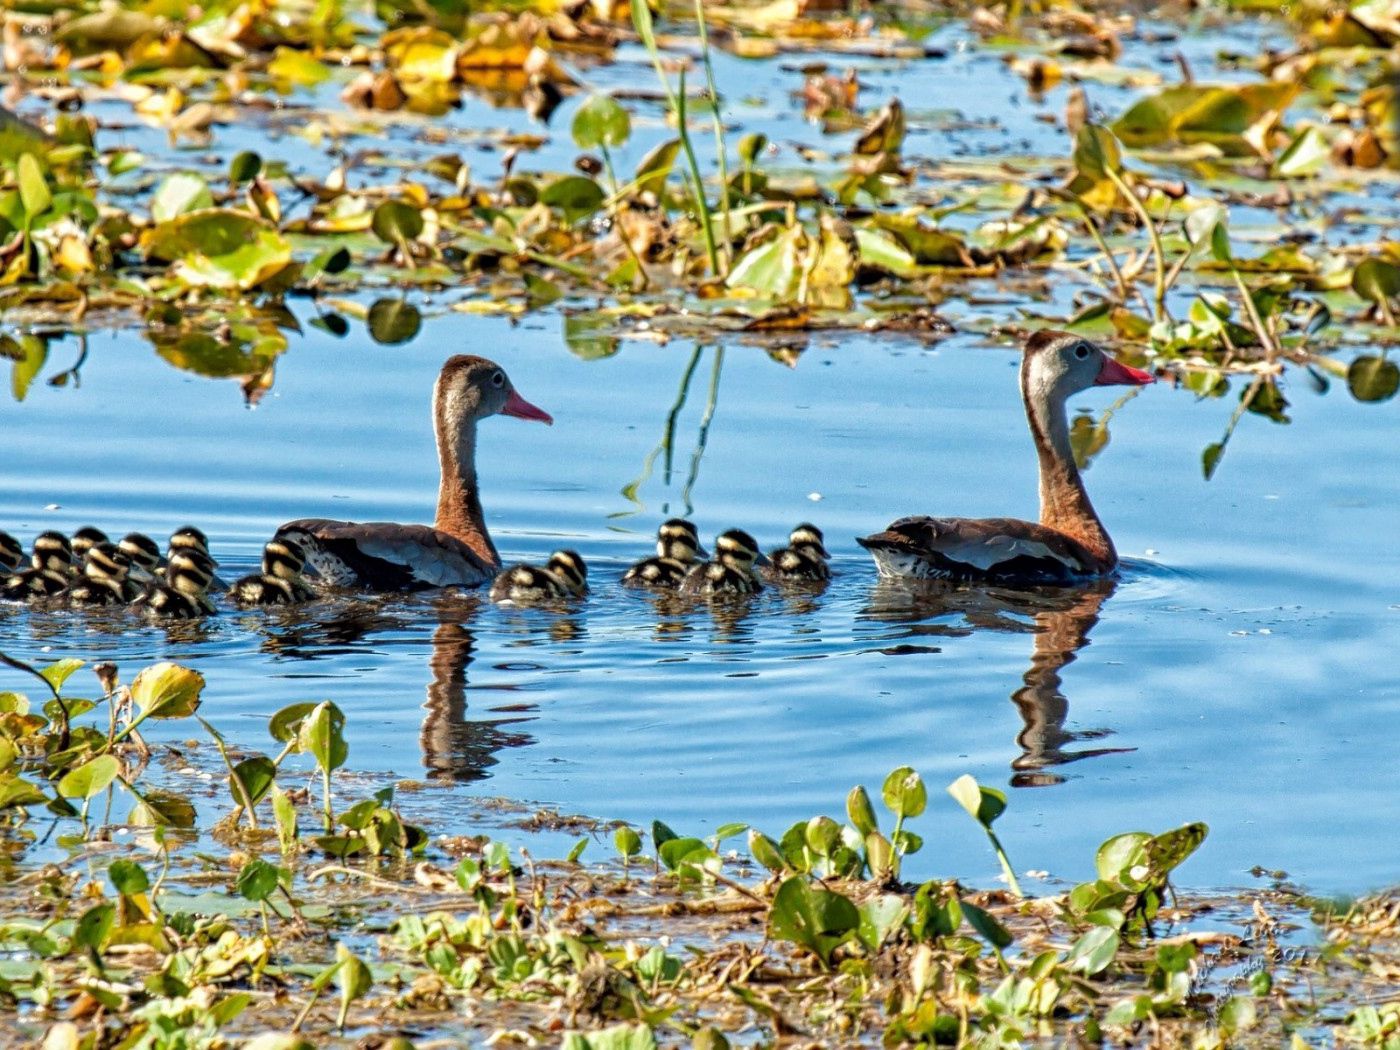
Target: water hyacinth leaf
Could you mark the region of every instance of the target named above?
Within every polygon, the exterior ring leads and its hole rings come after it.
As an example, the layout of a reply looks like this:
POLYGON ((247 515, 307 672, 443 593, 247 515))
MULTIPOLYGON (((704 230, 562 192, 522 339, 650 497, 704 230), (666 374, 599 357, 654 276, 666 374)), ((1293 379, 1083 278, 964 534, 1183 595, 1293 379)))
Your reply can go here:
POLYGON ((976 821, 989 830, 992 824, 1004 811, 1007 805, 1005 794, 999 790, 981 786, 970 774, 964 774, 947 787, 947 791, 976 821))
POLYGON ((276 80, 302 87, 311 87, 324 81, 331 76, 330 70, 320 61, 306 52, 292 48, 278 46, 267 66, 267 73, 276 80))
POLYGON ((263 168, 263 162, 261 157, 257 152, 245 150, 237 154, 230 163, 228 175, 229 181, 232 185, 237 186, 255 179, 261 172, 263 168))
POLYGON ((622 1024, 597 1031, 565 1033, 559 1050, 657 1050, 658 1044, 651 1028, 644 1024, 622 1024))
POLYGON ((637 192, 659 195, 665 182, 673 168, 681 147, 681 141, 677 138, 664 141, 651 149, 638 164, 635 174, 637 192))
POLYGON ((271 759, 263 755, 254 755, 239 762, 234 766, 230 776, 230 792, 236 805, 255 805, 265 796, 275 780, 277 768, 271 759))
POLYGON ((269 733, 278 742, 287 743, 297 736, 300 724, 318 705, 314 702, 299 702, 285 707, 276 712, 269 721, 269 733))
POLYGON ((1076 172, 1096 182, 1107 179, 1110 172, 1118 175, 1122 170, 1122 156, 1120 144, 1112 131, 1101 125, 1091 123, 1082 127, 1076 137, 1072 158, 1076 172))
POLYGON ((187 213, 214 207, 213 195, 206 181, 200 175, 185 172, 173 174, 165 178, 157 189, 151 200, 151 217, 156 222, 165 222, 187 213))
POLYGON ((737 151, 742 162, 747 166, 753 166, 767 147, 769 141, 767 135, 760 133, 751 133, 743 136, 738 142, 737 151))
POLYGON ((350 252, 344 245, 324 249, 312 258, 307 265, 306 272, 309 277, 319 273, 336 274, 343 272, 351 266, 352 258, 350 252))
POLYGON ((678 872, 688 869, 703 868, 718 862, 718 857, 703 840, 691 837, 681 837, 668 840, 659 846, 658 855, 667 870, 678 872))
POLYGON ((353 954, 341 943, 337 943, 336 950, 338 964, 335 977, 341 1000, 337 1026, 344 1029, 347 1012, 352 1003, 366 995, 372 987, 373 979, 369 968, 363 961, 353 954))
POLYGON ((622 146, 629 140, 631 130, 630 119, 626 109, 609 95, 593 95, 584 102, 576 112, 572 126, 572 134, 575 144, 582 149, 622 146))
POLYGON ((1202 822, 1194 822, 1155 836, 1147 845, 1147 852, 1154 874, 1163 879, 1199 848, 1207 836, 1209 827, 1202 822))
POLYGON ((42 166, 35 154, 26 152, 19 157, 17 164, 17 178, 20 200, 26 214, 31 219, 48 211, 53 201, 42 166))
POLYGON ((395 245, 414 240, 422 233, 425 225, 420 209, 402 200, 385 200, 374 209, 371 221, 371 229, 384 242, 395 245))
POLYGON ((1328 141, 1318 128, 1310 125, 1299 132, 1273 163, 1270 174, 1275 178, 1296 178, 1316 175, 1329 161, 1331 150, 1328 141))
POLYGON ((860 925, 860 915, 855 905, 846 897, 838 893, 809 885, 804 877, 795 876, 783 882, 774 897, 769 916, 769 936, 807 948, 825 965, 829 965, 832 951, 851 937, 860 925))
POLYGON ((603 204, 605 197, 602 187, 592 179, 582 175, 567 175, 555 180, 545 187, 539 199, 545 205, 561 209, 570 222, 595 213, 603 204))
POLYGON ((653 820, 651 830, 654 847, 658 849, 666 842, 678 838, 677 833, 661 820, 653 820))
POLYGON ((113 754, 100 755, 69 771, 59 781, 57 787, 59 795, 64 798, 87 799, 99 794, 112 784, 121 771, 121 763, 113 754))
POLYGON ((156 256, 174 259, 173 276, 193 287, 249 290, 275 277, 292 263, 291 243, 262 220, 243 212, 211 209, 182 215, 155 228, 148 243, 156 256))
POLYGON ((90 949, 95 952, 100 952, 106 943, 116 921, 116 906, 109 901, 96 905, 84 912, 75 925, 72 937, 74 946, 90 949))
POLYGON ((1150 874, 1147 849, 1153 837, 1145 832, 1132 832, 1114 836, 1102 843, 1096 855, 1096 869, 1099 879, 1117 884, 1131 890, 1137 890, 1144 887, 1150 874))
POLYGON ((801 251, 808 238, 802 228, 795 225, 783 229, 777 236, 747 252, 736 261, 726 281, 729 286, 747 288, 765 297, 778 301, 789 301, 794 295, 801 276, 801 251))
POLYGON ((755 829, 751 829, 748 836, 748 846, 751 856, 760 864, 771 872, 780 873, 787 867, 781 848, 772 838, 755 829))
POLYGON ((108 878, 118 893, 128 896, 134 896, 148 891, 150 887, 150 880, 144 869, 134 861, 123 859, 113 860, 108 869, 108 878))
POLYGON ((184 830, 195 828, 197 813, 193 804, 186 799, 172 793, 161 791, 145 791, 141 799, 132 809, 127 819, 128 824, 144 827, 168 827, 184 830))
POLYGON ((1362 355, 1353 360, 1347 370, 1347 386, 1353 397, 1362 402, 1380 402, 1392 398, 1400 387, 1400 367, 1385 358, 1372 355, 1362 355))
POLYGON ((873 954, 898 930, 902 927, 908 914, 908 907, 903 898, 896 894, 883 894, 863 902, 859 907, 859 924, 857 932, 862 945, 873 954))
POLYGON ((372 304, 367 315, 367 328, 372 339, 382 345, 399 345, 410 341, 416 337, 421 329, 422 315, 416 306, 401 299, 380 298, 372 304))
POLYGON ((861 785, 856 785, 848 794, 846 802, 847 815, 852 825, 863 836, 868 836, 878 830, 878 821, 866 789, 861 785))
POLYGON ((1368 258, 1356 265, 1350 286, 1359 297, 1374 303, 1380 304, 1400 297, 1400 265, 1380 258, 1368 258))
POLYGON ((998 950, 1004 949, 1013 943, 1013 937, 1003 924, 988 912, 963 900, 960 905, 964 919, 981 937, 998 950))
POLYGON ((882 797, 886 806, 900 818, 905 819, 919 816, 924 812, 927 802, 927 790, 919 774, 910 767, 901 767, 889 773, 882 787, 882 797))
POLYGON ((825 816, 816 816, 808 821, 805 830, 805 837, 808 848, 818 855, 824 857, 830 856, 841 842, 841 828, 832 818, 825 816))
POLYGON ((48 801, 48 796, 35 785, 11 772, 0 774, 0 810, 38 805, 48 801))
POLYGON ((55 690, 61 692, 63 686, 70 677, 74 673, 84 665, 84 661, 72 658, 63 658, 40 669, 39 673, 55 690))
POLYGON ((244 864, 237 876, 234 888, 238 895, 248 900, 256 902, 266 901, 278 888, 280 877, 280 870, 274 865, 261 859, 253 859, 244 864))
POLYGON ((316 706, 300 724, 297 737, 300 750, 311 754, 322 771, 327 773, 341 767, 348 756, 348 748, 344 738, 345 715, 333 702, 325 701, 316 706))
POLYGON ((918 263, 914 256, 892 236, 884 232, 858 227, 854 230, 859 252, 859 261, 864 266, 877 268, 898 277, 911 277, 917 273, 918 263))
POLYGON ((162 719, 186 717, 194 714, 200 703, 200 695, 205 683, 203 676, 194 670, 168 662, 162 662, 143 669, 131 684, 131 697, 143 717, 162 719))
POLYGON ((642 848, 642 839, 636 830, 628 826, 623 826, 616 829, 613 838, 615 848, 620 857, 629 858, 639 855, 642 848))
POLYGON ((1191 211, 1184 220, 1183 227, 1188 242, 1195 248, 1211 245, 1218 228, 1225 227, 1228 221, 1228 211, 1223 205, 1209 200, 1191 211))
POLYGON ((749 825, 742 822, 728 822, 717 827, 712 836, 711 841, 719 843, 748 831, 749 825))
POLYGON ((1065 957, 1064 964, 1071 972, 1081 972, 1086 976, 1092 976, 1101 972, 1112 962, 1117 952, 1120 940, 1118 932, 1114 929, 1104 925, 1099 925, 1088 931, 1079 938, 1065 957))

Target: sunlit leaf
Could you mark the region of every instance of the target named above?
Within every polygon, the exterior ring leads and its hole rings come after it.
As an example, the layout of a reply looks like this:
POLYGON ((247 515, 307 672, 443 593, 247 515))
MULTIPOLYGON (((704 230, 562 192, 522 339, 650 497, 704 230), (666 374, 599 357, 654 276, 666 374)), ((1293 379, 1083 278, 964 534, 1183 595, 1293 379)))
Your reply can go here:
POLYGON ((343 765, 349 752, 344 737, 345 718, 340 709, 331 701, 324 701, 316 706, 301 723, 298 730, 298 742, 301 750, 312 755, 320 768, 325 771, 332 771, 343 765))
POLYGON ((1310 125, 1299 132, 1273 163, 1270 173, 1274 178, 1295 178, 1315 175, 1328 163, 1330 156, 1330 145, 1319 129, 1310 125))
POLYGON ((811 886, 803 876, 795 876, 783 882, 774 897, 769 916, 769 932, 772 937, 802 946, 814 953, 824 965, 828 964, 833 950, 854 935, 860 924, 860 915, 855 905, 847 898, 839 893, 811 886))
POLYGON ((113 754, 100 755, 77 767, 68 771, 59 781, 57 787, 59 795, 65 798, 90 798, 104 791, 116 778, 121 770, 121 763, 113 754))
POLYGON ((151 198, 151 216, 157 222, 164 222, 193 211, 212 208, 214 204, 212 193, 206 181, 199 175, 192 173, 176 173, 166 177, 151 198))
POLYGON ((31 219, 47 211, 51 205, 53 200, 42 166, 34 154, 25 152, 19 157, 17 165, 17 177, 20 199, 26 213, 31 219))
POLYGON ((886 778, 882 787, 882 795, 885 805, 895 814, 906 819, 919 816, 924 812, 927 802, 927 791, 922 779, 916 771, 909 767, 901 767, 892 771, 886 778))
POLYGON ((205 680, 199 672, 168 662, 162 662, 143 669, 131 684, 132 699, 144 716, 157 719, 187 717, 197 710, 205 680))

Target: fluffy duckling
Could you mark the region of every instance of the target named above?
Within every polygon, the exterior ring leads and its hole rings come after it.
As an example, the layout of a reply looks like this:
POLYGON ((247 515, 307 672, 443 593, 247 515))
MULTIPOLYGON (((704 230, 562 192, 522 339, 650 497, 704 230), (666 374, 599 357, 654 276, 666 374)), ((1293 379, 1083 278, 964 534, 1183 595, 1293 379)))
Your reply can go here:
POLYGON ((519 603, 529 603, 583 596, 587 589, 587 568, 581 556, 573 550, 559 550, 553 554, 544 568, 523 564, 514 566, 501 573, 494 582, 489 593, 491 600, 498 602, 509 601, 519 603))
POLYGON ((175 531, 170 537, 165 557, 166 563, 179 551, 191 551, 207 559, 211 568, 210 591, 223 592, 229 589, 228 584, 217 575, 216 569, 219 563, 211 554, 207 536, 203 531, 192 525, 185 525, 175 531))
POLYGON ((705 554, 700 545, 696 526, 688 520, 675 518, 662 523, 658 530, 657 555, 642 560, 630 567, 620 581, 626 586, 662 589, 672 589, 678 586, 690 570, 705 554))
POLYGON ((824 546, 824 538, 821 530, 812 524, 803 522, 794 528, 789 537, 789 546, 773 551, 770 555, 771 565, 764 570, 764 574, 772 580, 797 582, 827 580, 831 574, 827 563, 831 557, 824 546))
POLYGON ((75 532, 71 540, 71 548, 76 564, 83 565, 90 550, 97 545, 109 542, 109 537, 101 530, 93 526, 84 526, 75 532))
POLYGON ((35 570, 48 570, 70 578, 77 574, 77 567, 74 561, 72 547, 67 537, 57 531, 45 531, 36 536, 31 553, 31 564, 35 570))
POLYGON ((316 595, 302 575, 305 563, 304 554, 298 545, 288 540, 275 539, 265 545, 262 557, 262 572, 238 579, 230 588, 234 601, 243 606, 290 604, 309 600, 316 595))
POLYGON ((11 535, 0 531, 0 572, 9 573, 17 571, 24 560, 24 551, 20 543, 11 535))
POLYGON ((70 575, 53 569, 32 567, 23 571, 9 575, 0 585, 0 599, 7 601, 29 602, 63 593, 72 581, 70 575))
POLYGON ((141 589, 129 576, 130 560, 117 546, 107 541, 93 545, 88 551, 84 563, 83 578, 68 589, 66 597, 74 604, 87 606, 124 605, 131 603, 140 595, 141 589))
POLYGON ((151 616, 164 619, 190 619, 212 614, 215 610, 207 592, 212 574, 208 567, 208 560, 191 550, 177 551, 167 566, 165 581, 154 580, 137 601, 151 616))
POLYGON ((149 581, 155 578, 160 568, 161 562, 160 549, 154 540, 142 533, 132 532, 123 537, 118 544, 118 548, 130 559, 132 576, 141 581, 149 581))
POLYGON ((716 539, 714 560, 691 568, 679 588, 682 594, 705 596, 752 594, 762 590, 763 583, 754 570, 755 563, 766 562, 754 538, 743 530, 733 529, 720 534, 716 539))

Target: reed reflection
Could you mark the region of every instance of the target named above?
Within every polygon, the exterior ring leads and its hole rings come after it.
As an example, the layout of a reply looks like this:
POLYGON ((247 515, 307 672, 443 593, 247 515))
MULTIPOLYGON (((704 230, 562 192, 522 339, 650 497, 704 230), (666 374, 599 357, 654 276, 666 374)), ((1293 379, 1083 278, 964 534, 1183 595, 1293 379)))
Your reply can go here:
MULTIPOLYGON (((898 637, 906 639, 965 636, 979 630, 1034 634, 1031 661, 1020 688, 1010 694, 1024 725, 1015 739, 1021 753, 1011 761, 1013 787, 1045 786, 1064 782, 1065 776, 1050 771, 1054 767, 1104 755, 1129 752, 1135 748, 1070 747, 1078 742, 1103 738, 1112 730, 1067 730, 1069 702, 1061 688, 1061 672, 1089 642, 1089 633, 1097 623, 1102 605, 1117 588, 1113 580, 1103 580, 1078 588, 1042 588, 1023 590, 953 584, 882 581, 876 585, 861 615, 865 619, 908 626, 898 637), (947 618, 957 618, 953 623, 939 622, 947 618)), ((891 653, 939 652, 938 646, 901 641, 883 651, 891 653)))

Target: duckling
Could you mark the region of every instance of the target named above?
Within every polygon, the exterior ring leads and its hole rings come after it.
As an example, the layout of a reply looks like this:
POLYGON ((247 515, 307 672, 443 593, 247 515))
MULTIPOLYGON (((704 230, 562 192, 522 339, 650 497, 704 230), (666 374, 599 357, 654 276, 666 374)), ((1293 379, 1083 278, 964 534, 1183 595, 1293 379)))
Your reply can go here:
POLYGON ((0 572, 9 573, 16 571, 24 560, 24 554, 22 546, 12 535, 0 531, 0 572))
POLYGON ((132 532, 123 537, 118 543, 118 547, 130 560, 131 566, 130 573, 139 581, 148 582, 154 578, 160 568, 161 559, 159 546, 148 536, 142 533, 132 532))
POLYGON ((207 593, 211 574, 204 567, 208 562, 189 550, 177 551, 167 567, 166 579, 153 581, 136 602, 152 616, 164 619, 190 619, 212 614, 216 611, 207 593))
POLYGON ((108 542, 100 542, 90 548, 84 563, 83 578, 67 590, 66 595, 70 602, 79 605, 123 605, 131 603, 141 594, 141 588, 129 578, 130 560, 117 546, 108 542))
POLYGON ((60 594, 69 586, 71 579, 67 574, 50 568, 32 567, 26 570, 7 576, 0 585, 0 599, 10 601, 27 602, 60 594))
POLYGON ((830 556, 825 547, 823 534, 814 524, 804 522, 794 528, 789 537, 789 546, 773 551, 770 555, 771 565, 764 570, 764 575, 775 581, 819 581, 829 579, 830 572, 827 562, 830 556))
POLYGON ((48 570, 70 578, 76 575, 77 571, 70 542, 62 533, 50 530, 41 533, 35 538, 31 555, 31 566, 37 570, 48 570))
POLYGON ((743 530, 733 529, 720 534, 716 540, 715 559, 690 569, 680 586, 680 592, 689 595, 709 596, 757 593, 763 589, 763 583, 754 570, 755 563, 766 563, 767 559, 761 554, 757 543, 752 536, 743 530))
POLYGON ((581 596, 587 591, 587 568, 580 555, 573 550, 560 550, 553 554, 544 568, 523 564, 516 565, 504 571, 494 581, 489 593, 491 600, 498 602, 508 601, 520 603, 527 603, 581 596))
POLYGON ((211 554, 207 537, 203 531, 193 525, 185 525, 176 530, 170 537, 165 557, 166 564, 178 551, 193 551, 208 560, 211 572, 211 576, 209 590, 217 592, 226 592, 230 586, 217 575, 216 569, 219 563, 211 554))
POLYGON ((101 530, 92 526, 85 526, 77 530, 73 535, 71 542, 71 548, 75 561, 79 565, 83 564, 89 551, 96 545, 109 542, 109 537, 101 530))
POLYGON ((265 545, 262 557, 262 572, 240 578, 231 587, 232 598, 239 604, 247 606, 261 605, 291 604, 312 599, 316 594, 302 575, 305 561, 303 552, 297 544, 285 539, 275 539, 265 545))
POLYGON ((687 520, 675 518, 665 522, 658 528, 657 555, 642 560, 630 567, 622 577, 623 586, 669 589, 677 587, 690 569, 700 558, 707 556, 700 546, 695 525, 687 520))

